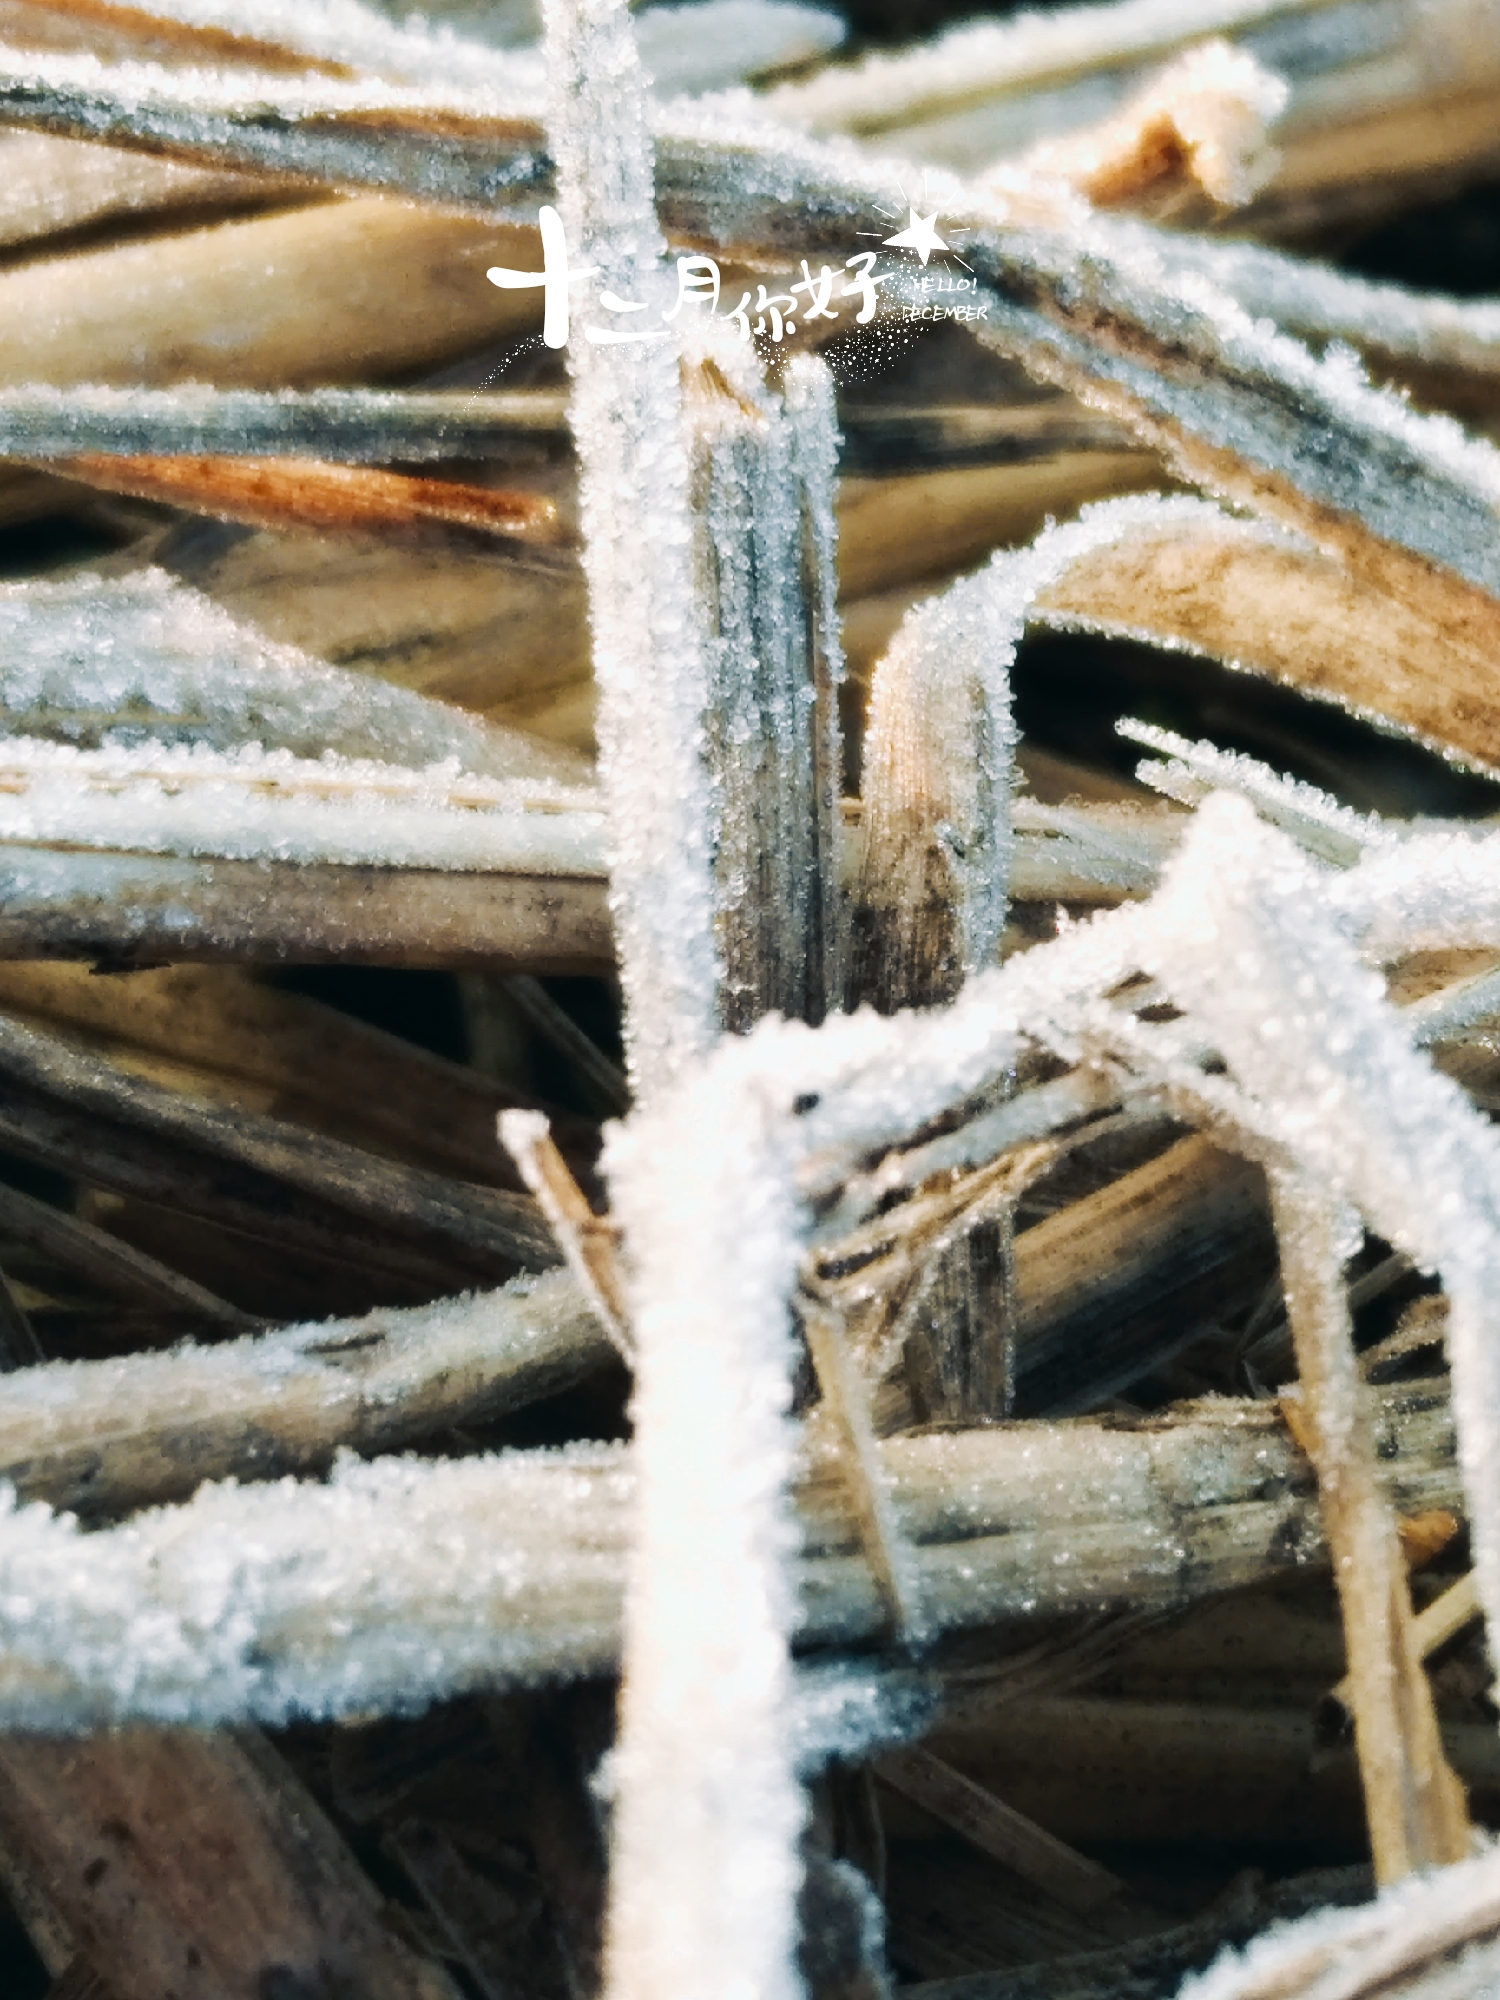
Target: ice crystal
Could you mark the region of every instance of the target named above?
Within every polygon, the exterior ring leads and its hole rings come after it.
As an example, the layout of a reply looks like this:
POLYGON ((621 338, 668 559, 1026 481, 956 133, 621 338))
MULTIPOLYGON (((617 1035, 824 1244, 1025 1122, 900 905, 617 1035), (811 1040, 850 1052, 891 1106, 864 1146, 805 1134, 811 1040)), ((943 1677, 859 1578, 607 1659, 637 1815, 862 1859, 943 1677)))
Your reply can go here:
POLYGON ((1413 831, 1398 844, 1366 861, 1330 889, 1330 903, 1360 938, 1365 956, 1374 962, 1389 962, 1412 951, 1500 946, 1500 836, 1480 830, 1413 831))
POLYGON ((919 1671, 893 1669, 873 1670, 859 1663, 842 1662, 832 1666, 805 1665, 798 1669, 789 1728, 800 1768, 811 1774, 832 1759, 853 1763, 926 1732, 936 1718, 939 1688, 919 1671))

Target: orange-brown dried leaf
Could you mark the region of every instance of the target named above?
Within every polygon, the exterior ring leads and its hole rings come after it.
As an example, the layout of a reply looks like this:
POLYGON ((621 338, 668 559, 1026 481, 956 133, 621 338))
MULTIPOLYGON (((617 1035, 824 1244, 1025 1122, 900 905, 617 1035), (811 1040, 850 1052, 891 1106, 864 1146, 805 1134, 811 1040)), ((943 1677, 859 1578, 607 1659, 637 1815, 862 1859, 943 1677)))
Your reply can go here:
POLYGON ((491 489, 363 467, 348 467, 313 460, 143 455, 126 457, 86 455, 59 462, 58 469, 91 485, 258 527, 408 539, 438 530, 461 530, 551 547, 565 546, 570 538, 552 501, 540 495, 509 489, 491 489))

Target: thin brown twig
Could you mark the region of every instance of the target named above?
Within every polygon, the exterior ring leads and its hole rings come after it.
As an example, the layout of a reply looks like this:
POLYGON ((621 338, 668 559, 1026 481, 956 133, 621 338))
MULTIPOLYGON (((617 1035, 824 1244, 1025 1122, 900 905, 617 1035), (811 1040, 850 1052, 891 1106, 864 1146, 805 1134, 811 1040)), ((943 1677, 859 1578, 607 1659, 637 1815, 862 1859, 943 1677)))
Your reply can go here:
POLYGON ((917 1803, 1023 1879, 1081 1915, 1112 1906, 1121 1907, 1130 1900, 1126 1883, 1111 1871, 1083 1855, 934 1754, 919 1747, 906 1747, 884 1755, 875 1762, 878 1775, 889 1785, 917 1803))
POLYGON ((886 1475, 880 1460, 870 1420, 868 1389, 852 1359, 844 1327, 835 1313, 805 1294, 796 1305, 825 1406, 839 1441, 848 1495, 861 1541, 895 1636, 916 1636, 922 1616, 911 1566, 891 1503, 886 1475))
MULTIPOLYGON (((1425 1661, 1483 1615, 1475 1581, 1471 1571, 1453 1584, 1413 1619, 1413 1635, 1421 1658, 1425 1661)), ((1346 1710, 1352 1709, 1353 1695, 1351 1678, 1347 1676, 1332 1689, 1329 1700, 1346 1710)))
POLYGON ((593 1306, 602 1326, 627 1362, 633 1361, 634 1351, 624 1279, 619 1264, 617 1231, 607 1219, 596 1215, 552 1139, 548 1118, 541 1112, 515 1109, 500 1112, 497 1123, 499 1139, 510 1153, 526 1185, 541 1209, 572 1272, 593 1306))
POLYGON ((538 979, 526 974, 513 974, 506 982, 506 992, 526 1021, 578 1068, 590 1085, 595 1088, 613 1113, 623 1115, 630 1109, 631 1097, 628 1082, 622 1069, 610 1060, 547 991, 538 979))

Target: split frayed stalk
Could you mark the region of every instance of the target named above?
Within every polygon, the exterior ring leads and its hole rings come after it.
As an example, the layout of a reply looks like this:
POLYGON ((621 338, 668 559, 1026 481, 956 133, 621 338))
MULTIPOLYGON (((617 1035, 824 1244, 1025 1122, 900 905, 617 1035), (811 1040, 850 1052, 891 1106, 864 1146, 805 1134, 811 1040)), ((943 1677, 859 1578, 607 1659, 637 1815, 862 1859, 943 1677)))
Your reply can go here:
MULTIPOLYGON (((851 992, 888 1012, 950 1000, 964 978, 994 961, 1005 925, 1013 853, 1012 816, 1016 740, 1008 674, 1037 597, 1096 549, 1179 523, 1195 525, 1216 509, 1148 497, 1099 505, 1078 522, 1046 533, 1029 549, 997 555, 986 569, 912 610, 875 673, 865 743, 862 852, 855 910, 851 992)), ((959 1238, 938 1252, 905 1316, 922 1329, 933 1415, 1007 1416, 1014 1402, 1015 1349, 1013 1215, 1006 1203, 994 1214, 975 1214, 959 1238)))
MULTIPOLYGON (((1386 1113, 1407 1122, 1378 1152, 1382 1162, 1420 1136, 1434 1187, 1452 1200, 1456 1157, 1491 1157, 1493 1144, 1455 1088, 1434 1075, 1408 1043, 1393 1011, 1326 912, 1341 890, 1370 928, 1376 911, 1352 890, 1383 855, 1333 880, 1314 873, 1286 839, 1256 824, 1235 800, 1206 806, 1154 904, 1114 913, 973 980, 943 1013, 884 1021, 868 1015, 830 1023, 817 1034, 768 1023, 740 1047, 724 1047, 692 1084, 616 1144, 612 1169, 622 1209, 641 1248, 638 1315, 677 1348, 673 1390, 699 1413, 704 1385, 684 1386, 710 1334, 707 1301, 728 1298, 746 1318, 742 1341, 777 1338, 810 1219, 794 1195, 799 1167, 833 1147, 872 1151, 997 1076, 1027 1031, 1067 1058, 1097 1047, 1108 1020, 1095 998, 1144 965, 1212 1031, 1257 1104, 1225 1092, 1175 1051, 1190 1046, 1173 1029, 1144 1029, 1121 1044, 1153 1077, 1193 1102, 1257 1129, 1351 1190, 1382 1231, 1404 1241, 1433 1226, 1431 1200, 1401 1171, 1400 1200, 1364 1140, 1371 1063, 1380 1068, 1386 1113), (1238 938, 1244 985, 1225 992, 1219 969, 1223 950, 1238 938), (708 1135, 728 1127, 742 1136, 731 1158, 708 1135), (1326 1010, 1337 1009, 1340 1030, 1330 1047, 1326 1010), (1260 1036, 1268 1018, 1285 1026, 1273 1041, 1260 1036)), ((1490 1422, 1472 1366, 1464 1376, 1465 1467, 1482 1551, 1493 1488, 1471 1442, 1490 1422)), ((1474 874, 1468 907, 1447 911, 1450 938, 1493 923, 1493 887, 1474 874)), ((680 1549, 688 1484, 660 1494, 661 1521, 678 1520, 678 1575, 694 1570, 680 1549)), ((1441 1265, 1457 1304, 1466 1276, 1445 1226, 1441 1265)), ((744 1561, 775 1577, 774 1543, 745 1546, 744 1561)), ((739 1518, 719 1524, 715 1547, 746 1531, 739 1518)), ((767 1471, 774 1430, 762 1438, 761 1478, 767 1471)), ((1485 1241, 1500 1240, 1486 1215, 1475 1227, 1485 1241)))
POLYGON ((919 1583, 905 1538, 895 1514, 870 1419, 868 1384, 855 1364, 841 1317, 817 1300, 804 1298, 797 1302, 797 1314, 817 1376, 824 1411, 832 1428, 861 1540, 887 1614, 891 1635, 900 1641, 921 1637, 924 1627, 919 1583))
MULTIPOLYGON (((1041 180, 1063 180, 1100 208, 1127 206, 1148 198, 1157 214, 1165 202, 1206 194, 1216 206, 1239 207, 1264 185, 1274 171, 1276 155, 1268 140, 1268 127, 1286 107, 1289 86, 1246 52, 1218 38, 1197 44, 1154 76, 1119 112, 1101 123, 1037 145, 1014 165, 1041 180)), ((995 177, 1002 182, 1016 169, 1002 162, 995 177)))
POLYGON ((687 361, 697 577, 709 624, 708 756, 713 786, 716 916, 723 971, 718 1014, 724 1028, 740 1033, 767 1012, 817 1022, 840 1004, 842 956, 838 917, 838 684, 841 677, 833 500, 838 443, 831 378, 824 364, 804 356, 791 360, 781 395, 766 388, 754 355, 730 334, 709 327, 687 361))

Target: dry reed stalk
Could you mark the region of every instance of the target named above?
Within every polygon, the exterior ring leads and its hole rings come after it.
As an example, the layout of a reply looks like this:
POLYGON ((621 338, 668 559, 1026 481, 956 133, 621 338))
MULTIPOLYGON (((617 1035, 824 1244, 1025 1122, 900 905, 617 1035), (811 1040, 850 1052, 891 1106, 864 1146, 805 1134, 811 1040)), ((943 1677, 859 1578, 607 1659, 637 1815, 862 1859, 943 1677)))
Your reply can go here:
MULTIPOLYGON (((0 241, 8 248, 37 243, 110 220, 146 218, 175 221, 276 205, 288 199, 288 192, 262 177, 203 170, 36 133, 9 131, 0 136, 0 159, 4 164, 4 193, 0 197, 0 241)), ((303 199, 301 189, 290 198, 303 199)))
POLYGON ((0 956, 18 959, 74 959, 126 968, 182 960, 278 964, 334 961, 407 966, 481 965, 491 969, 549 973, 602 972, 615 962, 603 882, 526 874, 453 874, 437 869, 347 866, 92 853, 7 842, 0 850, 4 910, 0 917, 0 956))
POLYGON ((356 1260, 396 1281, 446 1289, 441 1272, 493 1279, 553 1262, 551 1242, 530 1199, 408 1166, 276 1120, 203 1103, 103 1061, 76 1043, 8 1018, 0 1026, 9 1056, 0 1129, 21 1154, 120 1193, 347 1262, 356 1260))
MULTIPOLYGON (((0 1002, 10 1014, 78 1032, 114 1060, 161 1083, 262 1114, 282 1115, 373 1151, 439 1168, 463 1180, 515 1185, 494 1142, 495 1116, 505 1108, 545 1108, 539 1099, 497 1083, 303 993, 285 990, 234 967, 178 967, 107 979, 56 960, 0 964, 0 1002)), ((598 1147, 592 1121, 546 1107, 564 1151, 577 1161, 598 1147)))
MULTIPOLYGON (((372 1888, 322 1813, 268 1745, 249 1730, 233 1737, 170 1731, 126 1733, 87 1742, 10 1735, 0 1740, 0 1831, 8 1875, 36 1900, 66 1966, 61 1983, 114 2000, 142 2000, 167 1981, 207 1982, 224 1993, 264 1991, 268 1980, 326 1975, 326 1968, 392 2000, 453 2000, 445 1974, 385 1934, 372 1888)), ((35 1336, 0 1276, 8 1319, 0 1364, 7 1372, 42 1358, 35 1336)))
POLYGON ((33 262, 0 274, 0 306, 7 328, 3 373, 9 383, 153 385, 186 381, 268 388, 355 380, 438 363, 477 346, 530 332, 537 315, 531 292, 504 293, 479 281, 494 261, 528 267, 534 257, 532 232, 440 216, 404 202, 369 199, 356 204, 323 204, 143 242, 33 262))
MULTIPOLYGON (((544 1399, 608 1365, 613 1350, 570 1281, 551 1273, 524 1291, 440 1303, 429 1312, 386 1314, 283 1331, 266 1338, 98 1363, 69 1364, 52 1378, 70 1390, 62 1406, 48 1410, 44 1377, 18 1390, 8 1409, 10 1440, 0 1451, 17 1490, 93 1517, 118 1517, 142 1506, 185 1497, 207 1479, 317 1472, 343 1448, 374 1455, 544 1399)), ((192 1306, 184 1280, 176 1304, 192 1306)), ((127 1264, 129 1247, 107 1239, 127 1264)))
POLYGON ((1357 1407, 1358 1377, 1337 1252, 1337 1219, 1303 1179, 1273 1169, 1270 1182, 1288 1313, 1297 1353, 1300 1386, 1287 1403, 1294 1410, 1318 1474, 1347 1637, 1351 1698, 1377 1878, 1382 1884, 1462 1860, 1473 1846, 1462 1791, 1444 1757, 1414 1624, 1395 1526, 1375 1481, 1374 1456, 1357 1407))
MULTIPOLYGON (((7 1723, 72 1730, 99 1726, 118 1710, 111 1669, 136 1615, 180 1634, 129 1689, 130 1714, 218 1722, 250 1711, 270 1722, 294 1713, 336 1717, 396 1698, 414 1644, 444 1694, 598 1676, 618 1662, 634 1476, 624 1448, 597 1445, 565 1455, 515 1454, 425 1465, 391 1459, 342 1468, 328 1485, 203 1486, 193 1500, 80 1536, 42 1512, 10 1530, 0 1562, 28 1564, 30 1546, 67 1545, 70 1564, 49 1636, 8 1626, 7 1723), (225 1522, 242 1550, 211 1634, 181 1598, 182 1583, 225 1522), (361 1580, 335 1629, 320 1613, 331 1533, 361 1580), (447 1523, 398 1559, 397 1523, 447 1523), (116 1585, 101 1599, 101 1578, 130 1576, 128 1613, 116 1585)), ((1274 1576, 1295 1576, 1326 1560, 1314 1483, 1273 1407, 1220 1398, 1124 1429, 1118 1418, 1028 1424, 1024 1462, 1005 1428, 886 1439, 878 1454, 905 1545, 912 1591, 930 1632, 956 1633, 1116 1610, 1181 1610, 1274 1576)), ((841 1459, 814 1466, 798 1488, 797 1636, 802 1645, 845 1646, 879 1638, 890 1626, 841 1459)), ((1371 1405, 1394 1498, 1406 1510, 1457 1500, 1450 1421, 1438 1389, 1416 1385, 1371 1405)), ((342 1436, 362 1434, 362 1396, 313 1343, 291 1374, 298 1387, 286 1458, 317 1463, 342 1436)), ((184 1480, 169 1427, 144 1426, 104 1458, 100 1490, 128 1504, 184 1480)), ((253 1385, 214 1441, 214 1418, 204 1417, 208 1460, 248 1470, 241 1413, 255 1409, 253 1385)), ((463 1406, 421 1362, 431 1422, 463 1406)), ((995 1788, 1032 1817, 1050 1818, 1002 1779, 995 1788)), ((61 1473, 87 1464, 88 1444, 75 1435, 61 1473)), ((158 1365, 162 1414, 171 1409, 172 1370, 158 1365)), ((1194 1726, 1218 1752, 1210 1708, 1194 1726)), ((1311 1743, 1313 1720, 1300 1711, 1296 1741, 1311 1743)), ((491 1362, 500 1401, 510 1363, 491 1362)), ((190 1408, 206 1407, 201 1385, 192 1386, 190 1408)), ((237 1368, 204 1371, 232 1385, 237 1368)), ((1038 1744, 1060 1769, 1063 1749, 1038 1744)))
POLYGON ((454 1988, 444 1971, 399 1941, 384 1923, 374 1889, 310 1797, 252 1731, 211 1737, 184 1731, 134 1731, 89 1742, 8 1737, 0 1748, 0 1828, 7 1843, 22 1853, 90 1965, 101 1965, 110 2000, 150 2000, 189 1978, 205 1991, 250 1995, 296 1979, 342 1978, 385 2000, 452 2000, 454 1988))

